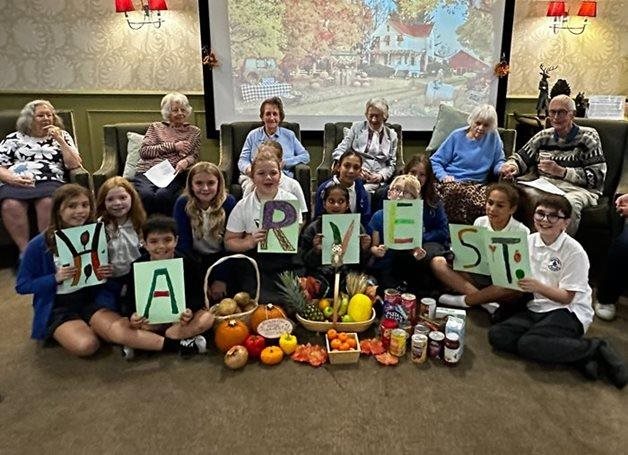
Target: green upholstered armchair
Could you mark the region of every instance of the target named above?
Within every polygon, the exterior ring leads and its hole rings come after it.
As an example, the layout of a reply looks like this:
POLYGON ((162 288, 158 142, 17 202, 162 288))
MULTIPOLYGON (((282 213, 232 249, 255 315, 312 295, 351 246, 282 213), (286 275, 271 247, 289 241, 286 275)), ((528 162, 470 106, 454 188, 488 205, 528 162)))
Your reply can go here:
MULTIPOLYGON (((324 133, 323 138, 324 144, 322 161, 316 170, 317 173, 316 188, 322 183, 331 178, 332 172, 331 168, 333 163, 332 153, 344 138, 344 128, 348 129, 352 126, 352 122, 337 122, 335 123, 326 123, 324 126, 324 133)), ((397 124, 387 124, 385 125, 395 130, 398 137, 398 144, 396 157, 396 167, 395 174, 402 173, 405 165, 403 155, 403 138, 401 125, 397 124)))
POLYGON ((96 195, 100 186, 109 178, 117 175, 122 176, 127 158, 128 148, 128 143, 127 132, 133 132, 144 136, 151 123, 121 123, 119 124, 103 125, 104 140, 103 138, 103 156, 101 166, 97 171, 93 173, 94 191, 96 195))
MULTIPOLYGON (((231 194, 237 199, 242 198, 242 189, 238 182, 240 174, 237 164, 239 158, 247 136, 250 131, 263 125, 261 121, 256 121, 250 122, 237 122, 222 124, 220 128, 220 160, 218 165, 224 176, 226 187, 231 194)), ((308 213, 311 213, 311 184, 310 169, 309 165, 301 164, 295 166, 294 177, 298 182, 302 189, 307 203, 308 213)), ((301 140, 300 127, 299 123, 282 122, 280 126, 293 131, 299 141, 301 140)))

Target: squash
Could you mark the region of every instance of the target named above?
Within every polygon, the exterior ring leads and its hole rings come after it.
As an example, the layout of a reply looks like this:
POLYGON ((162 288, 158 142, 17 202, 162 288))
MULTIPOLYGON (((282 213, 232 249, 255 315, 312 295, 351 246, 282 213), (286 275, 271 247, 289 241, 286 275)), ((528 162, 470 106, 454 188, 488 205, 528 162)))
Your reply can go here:
POLYGON ((257 333, 257 326, 263 321, 269 319, 280 318, 287 319, 286 314, 282 308, 271 303, 266 304, 258 306, 251 315, 249 323, 252 330, 257 333))
POLYGON ((221 351, 224 352, 228 351, 232 347, 238 345, 243 345, 250 332, 246 324, 236 319, 228 319, 230 320, 222 321, 215 329, 215 336, 214 338, 216 347, 221 351))
POLYGON ((261 363, 269 366, 278 364, 283 360, 284 354, 280 347, 276 346, 270 346, 263 349, 260 355, 260 359, 261 363))

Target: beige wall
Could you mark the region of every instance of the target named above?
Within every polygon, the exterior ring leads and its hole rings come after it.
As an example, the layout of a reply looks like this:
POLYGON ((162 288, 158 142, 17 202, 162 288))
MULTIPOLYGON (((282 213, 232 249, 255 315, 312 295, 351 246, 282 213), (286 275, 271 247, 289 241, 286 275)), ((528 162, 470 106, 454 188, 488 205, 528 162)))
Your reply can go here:
MULTIPOLYGON (((170 10, 164 13, 166 23, 158 30, 147 27, 137 31, 130 30, 120 14, 115 14, 113 0, 0 0, 0 91, 85 91, 108 92, 141 91, 162 92, 176 90, 188 93, 201 92, 203 88, 200 61, 200 43, 197 2, 193 0, 168 0, 170 10)), ((509 81, 508 96, 536 96, 539 77, 538 63, 559 64, 558 69, 552 73, 551 84, 558 78, 566 78, 574 92, 584 91, 588 94, 628 94, 628 0, 598 1, 598 17, 591 20, 589 28, 583 35, 575 36, 563 31, 554 36, 549 28, 550 19, 545 17, 547 2, 539 0, 517 0, 511 62, 512 71, 509 81)), ((567 3, 576 11, 580 0, 571 0, 567 3)))

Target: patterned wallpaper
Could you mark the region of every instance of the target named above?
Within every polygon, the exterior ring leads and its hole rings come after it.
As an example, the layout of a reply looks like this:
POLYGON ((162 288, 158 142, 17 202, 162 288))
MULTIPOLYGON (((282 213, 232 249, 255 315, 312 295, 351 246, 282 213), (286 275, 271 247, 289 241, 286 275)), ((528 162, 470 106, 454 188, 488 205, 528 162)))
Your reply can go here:
MULTIPOLYGON (((197 2, 193 0, 168 0, 169 11, 162 13, 166 21, 158 30, 148 25, 138 30, 131 30, 124 19, 124 15, 115 13, 114 0, 0 0, 0 69, 0 90, 87 91, 202 91, 202 74, 200 62, 200 38, 198 21, 197 2)), ((140 0, 133 0, 137 8, 140 0)), ((140 17, 140 12, 129 13, 140 17)))
MULTIPOLYGON (((551 18, 545 17, 548 2, 539 0, 516 0, 515 16, 511 54, 511 72, 508 83, 508 95, 538 95, 539 72, 539 64, 558 65, 557 69, 550 73, 549 83, 551 88, 557 79, 565 79, 569 84, 573 94, 583 90, 586 95, 599 94, 611 94, 628 96, 628 18, 628 0, 602 0, 597 2, 598 6, 597 17, 590 19, 586 29, 582 35, 574 35, 564 30, 555 35, 550 28, 551 18)), ((566 5, 576 14, 580 0, 569 0, 566 5)), ((573 17, 569 20, 581 24, 583 18, 573 17)))
MULTIPOLYGON (((114 0, 0 0, 0 90, 23 91, 147 91, 158 92, 176 90, 187 92, 199 92, 203 90, 200 60, 200 41, 196 0, 168 0, 169 11, 164 13, 166 21, 159 30, 148 26, 134 32, 127 26, 122 14, 115 14, 114 0)), ((508 95, 536 96, 539 77, 538 64, 559 65, 551 75, 550 86, 559 78, 565 78, 570 84, 573 92, 584 91, 588 94, 628 94, 628 0, 603 0, 598 2, 598 17, 593 19, 583 35, 576 36, 564 31, 555 36, 549 28, 550 19, 544 17, 548 2, 539 0, 517 0, 508 95)), ((579 0, 571 0, 567 3, 575 10, 579 0)))

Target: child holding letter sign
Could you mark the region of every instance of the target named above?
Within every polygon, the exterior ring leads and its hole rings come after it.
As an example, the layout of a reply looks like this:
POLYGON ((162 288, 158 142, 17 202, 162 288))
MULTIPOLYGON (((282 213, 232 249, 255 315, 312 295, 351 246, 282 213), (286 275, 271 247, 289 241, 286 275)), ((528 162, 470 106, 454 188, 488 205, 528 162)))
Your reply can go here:
MULTIPOLYGON (((384 210, 376 211, 371 220, 369 226, 372 231, 372 240, 371 253, 374 258, 372 265, 372 271, 378 279, 380 285, 378 291, 382 292, 387 288, 393 288, 405 284, 407 291, 418 295, 430 293, 430 289, 434 288, 429 267, 430 261, 436 256, 444 253, 447 240, 447 220, 443 207, 439 205, 439 210, 423 210, 422 219, 423 229, 417 229, 417 234, 423 246, 405 250, 396 250, 388 249, 384 243, 385 234, 384 225, 384 210)), ((418 179, 412 175, 400 175, 393 180, 388 191, 388 200, 393 201, 413 200, 421 199, 421 185, 418 179)))
POLYGON ((593 319, 592 292, 588 283, 589 261, 586 253, 580 244, 565 232, 571 220, 572 207, 564 196, 548 195, 537 202, 534 213, 534 224, 537 232, 529 236, 528 244, 532 275, 519 281, 522 290, 533 293, 533 297, 527 304, 527 308, 489 329, 489 341, 495 349, 517 354, 527 359, 547 363, 562 363, 576 365, 588 378, 597 379, 599 366, 605 368, 608 378, 619 388, 623 388, 628 380, 628 371, 622 360, 606 341, 596 338, 582 338, 593 319))
MULTIPOLYGON (((238 202, 228 218, 224 240, 226 249, 233 252, 246 254, 255 258, 259 266, 261 282, 260 298, 261 302, 280 302, 280 294, 277 286, 279 273, 288 270, 303 272, 298 255, 289 253, 257 253, 258 244, 265 241, 268 233, 266 229, 262 228, 261 212, 263 203, 270 200, 281 201, 291 201, 296 199, 293 195, 280 188, 279 183, 281 172, 281 161, 274 153, 261 149, 256 155, 252 164, 252 179, 256 189, 238 202)), ((255 279, 254 274, 243 272, 240 276, 240 288, 252 292, 257 286, 249 280, 255 279)), ((295 215, 298 223, 302 224, 302 215, 300 211, 296 211, 295 215)))
MULTIPOLYGON (((523 293, 492 285, 491 275, 484 275, 454 271, 443 256, 433 258, 431 265, 432 269, 438 279, 449 288, 462 295, 444 294, 440 296, 439 303, 458 308, 467 308, 480 305, 493 315, 499 305, 495 302, 513 302, 521 297, 523 293)), ((507 231, 522 231, 529 235, 529 229, 513 217, 519 203, 519 193, 513 185, 508 183, 498 183, 488 186, 485 207, 486 215, 477 218, 473 226, 482 227, 492 232, 507 231)))

